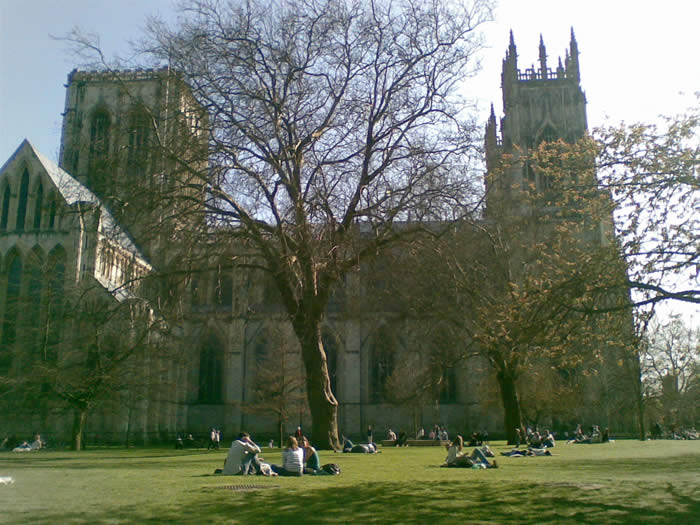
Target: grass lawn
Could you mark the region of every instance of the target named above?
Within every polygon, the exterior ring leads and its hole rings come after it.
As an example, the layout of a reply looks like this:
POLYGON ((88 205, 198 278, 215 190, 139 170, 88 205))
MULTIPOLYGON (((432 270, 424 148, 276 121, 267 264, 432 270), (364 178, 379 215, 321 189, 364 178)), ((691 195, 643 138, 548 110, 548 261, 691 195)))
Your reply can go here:
MULTIPOLYGON (((210 474, 222 464, 227 451, 99 448, 80 453, 40 451, 32 453, 0 452, 0 477, 13 476, 15 484, 0 486, 0 523, 282 523, 506 523, 651 523, 700 524, 700 441, 619 441, 609 444, 556 446, 553 457, 497 458, 501 468, 484 470, 438 468, 446 453, 440 447, 389 448, 376 455, 321 453, 321 463, 339 463, 343 473, 338 476, 306 476, 302 478, 225 477, 210 474)), ((280 463, 280 450, 262 449, 267 462, 280 463)), ((490 444, 496 453, 509 449, 502 443, 490 444)))

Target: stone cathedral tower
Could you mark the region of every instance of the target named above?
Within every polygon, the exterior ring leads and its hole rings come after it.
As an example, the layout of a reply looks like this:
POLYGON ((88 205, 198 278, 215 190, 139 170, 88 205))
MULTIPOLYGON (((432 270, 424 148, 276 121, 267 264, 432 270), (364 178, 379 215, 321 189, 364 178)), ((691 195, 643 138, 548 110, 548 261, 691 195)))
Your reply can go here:
POLYGON ((68 77, 59 164, 99 196, 147 254, 154 256, 165 241, 163 233, 177 228, 176 223, 166 224, 165 218, 179 216, 179 220, 193 220, 196 210, 188 217, 174 209, 187 190, 187 174, 182 173, 181 166, 195 167, 196 176, 206 176, 206 115, 194 99, 179 73, 164 68, 157 70, 106 71, 102 72, 73 70, 68 77), (157 238, 149 233, 159 231, 157 238))
POLYGON ((540 191, 547 189, 547 181, 540 178, 526 163, 519 160, 526 157, 530 151, 542 142, 561 139, 571 143, 583 137, 587 129, 586 100, 580 85, 580 75, 578 46, 572 28, 569 48, 566 52, 564 63, 560 57, 555 70, 548 65, 546 49, 541 36, 539 48, 539 64, 523 70, 518 68, 518 56, 512 32, 508 49, 502 67, 503 116, 500 121, 500 137, 493 107, 486 127, 485 142, 487 168, 489 173, 496 172, 500 161, 505 154, 512 159, 509 169, 498 177, 489 181, 487 207, 497 199, 507 198, 514 188, 523 187, 527 182, 540 191))

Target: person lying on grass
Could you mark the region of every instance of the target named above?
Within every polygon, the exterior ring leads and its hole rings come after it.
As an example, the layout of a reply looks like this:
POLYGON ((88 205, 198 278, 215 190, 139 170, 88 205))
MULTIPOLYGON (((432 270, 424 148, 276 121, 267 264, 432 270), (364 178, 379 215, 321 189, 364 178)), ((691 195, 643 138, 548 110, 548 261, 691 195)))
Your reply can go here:
POLYGON ((501 452, 501 455, 509 457, 521 457, 528 456, 532 457, 537 456, 552 456, 551 452, 546 447, 540 448, 530 447, 526 450, 513 449, 509 452, 501 452))

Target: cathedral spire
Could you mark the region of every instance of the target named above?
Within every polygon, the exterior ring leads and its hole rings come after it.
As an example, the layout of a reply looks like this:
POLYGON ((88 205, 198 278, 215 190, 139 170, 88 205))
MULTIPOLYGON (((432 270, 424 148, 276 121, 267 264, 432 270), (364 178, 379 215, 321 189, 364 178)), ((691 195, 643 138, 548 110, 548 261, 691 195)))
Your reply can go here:
POLYGON ((580 81, 579 54, 577 42, 574 33, 573 27, 571 27, 571 37, 569 51, 569 59, 567 62, 567 72, 569 77, 573 78, 577 81, 580 81))
POLYGON ((541 78, 544 79, 548 78, 546 49, 543 40, 542 34, 540 34, 539 54, 540 70, 541 78))
POLYGON ((517 57, 517 52, 512 29, 511 28, 509 38, 509 44, 503 64, 502 69, 502 86, 504 109, 505 107, 506 101, 514 85, 518 80, 517 57))

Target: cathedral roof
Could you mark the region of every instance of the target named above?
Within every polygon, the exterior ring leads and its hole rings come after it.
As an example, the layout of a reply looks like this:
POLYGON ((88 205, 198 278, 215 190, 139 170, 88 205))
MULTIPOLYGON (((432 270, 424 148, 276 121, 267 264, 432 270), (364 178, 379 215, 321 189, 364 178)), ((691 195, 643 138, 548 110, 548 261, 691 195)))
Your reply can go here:
POLYGON ((70 207, 80 203, 86 203, 100 208, 100 231, 107 237, 121 245, 123 249, 133 253, 138 258, 147 261, 147 259, 134 242, 126 230, 120 226, 114 217, 98 196, 78 180, 41 153, 26 138, 0 170, 0 175, 9 167, 11 163, 25 151, 36 158, 61 196, 70 207))

